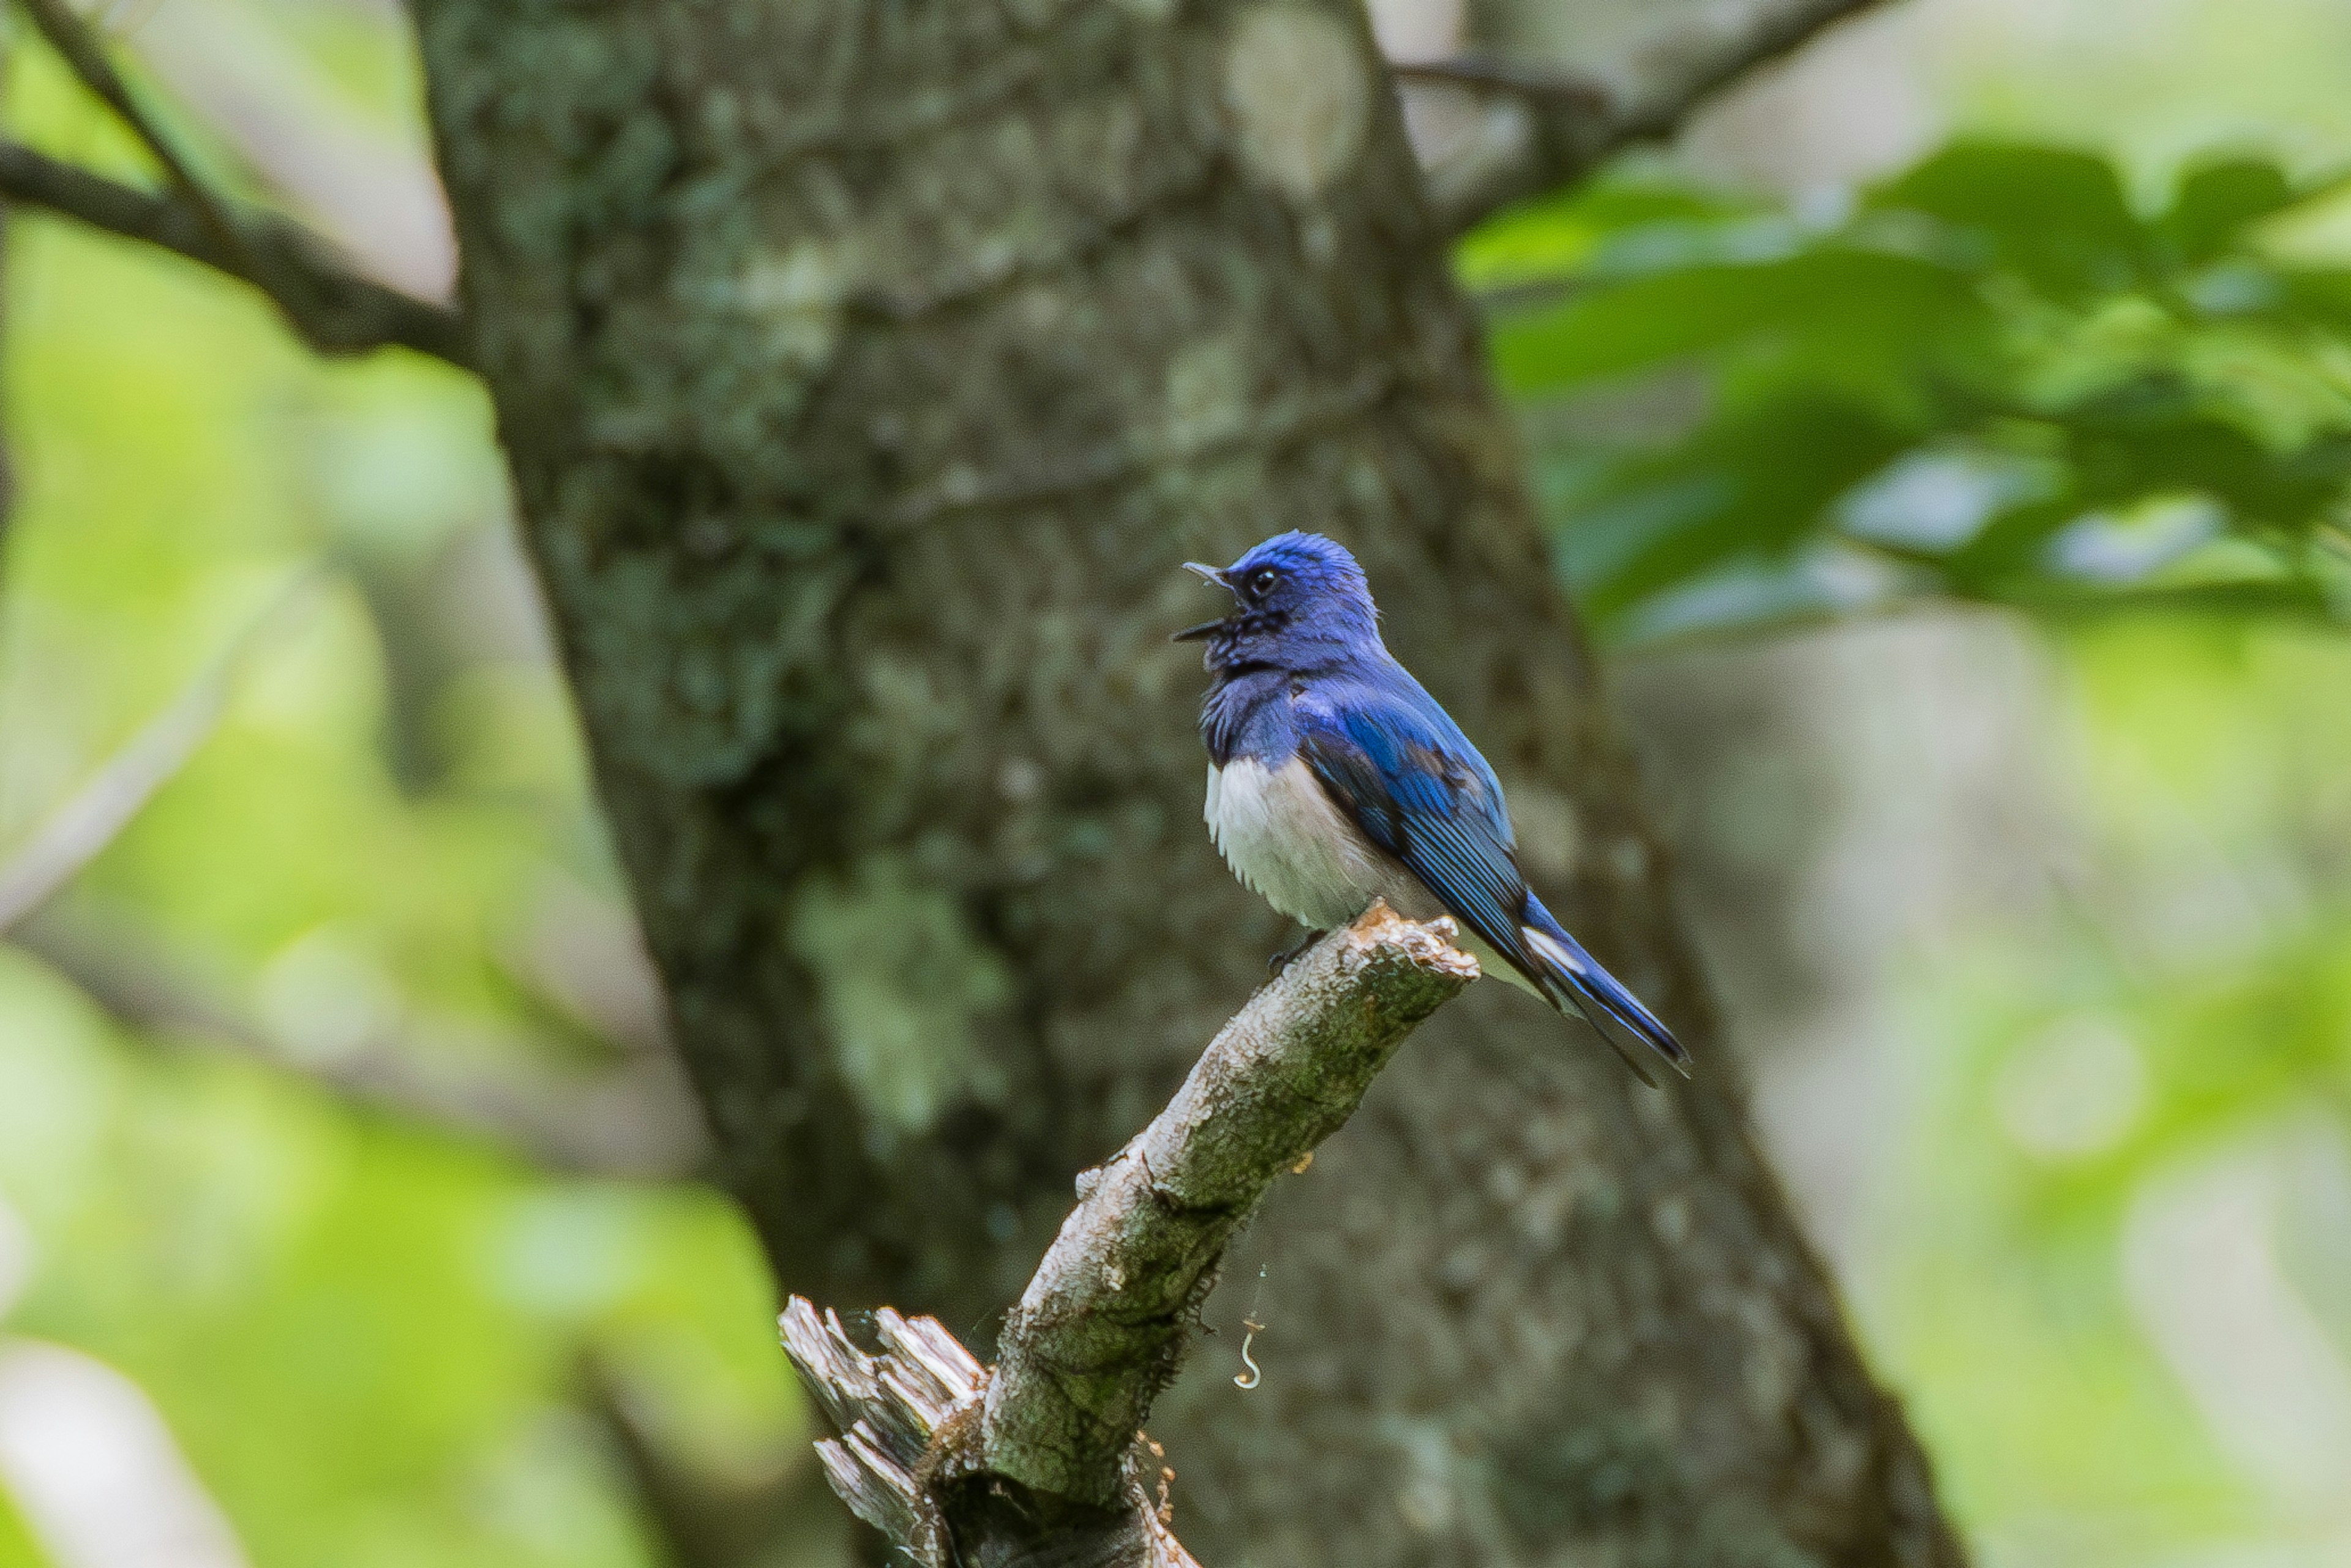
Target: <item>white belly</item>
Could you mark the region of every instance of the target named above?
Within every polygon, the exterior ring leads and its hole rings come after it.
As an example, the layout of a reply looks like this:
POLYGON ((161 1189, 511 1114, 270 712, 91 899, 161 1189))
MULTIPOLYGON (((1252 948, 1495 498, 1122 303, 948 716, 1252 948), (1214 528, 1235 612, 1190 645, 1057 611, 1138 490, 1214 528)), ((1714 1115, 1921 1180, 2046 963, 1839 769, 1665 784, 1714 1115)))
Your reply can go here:
POLYGON ((1248 758, 1209 768, 1204 816, 1218 848, 1239 880, 1282 914, 1312 928, 1326 929, 1352 921, 1376 895, 1410 918, 1427 918, 1440 912, 1434 899, 1398 862, 1371 843, 1334 804, 1303 761, 1294 758, 1277 771, 1248 758))
MULTIPOLYGON (((1215 841, 1238 879, 1288 917, 1320 931, 1349 923, 1377 896, 1408 919, 1426 921, 1448 913, 1432 893, 1399 862, 1370 842, 1336 806, 1302 760, 1294 758, 1279 771, 1245 758, 1208 771, 1204 815, 1215 841)), ((1549 1002, 1544 994, 1457 920, 1456 944, 1479 960, 1481 971, 1549 1002)))

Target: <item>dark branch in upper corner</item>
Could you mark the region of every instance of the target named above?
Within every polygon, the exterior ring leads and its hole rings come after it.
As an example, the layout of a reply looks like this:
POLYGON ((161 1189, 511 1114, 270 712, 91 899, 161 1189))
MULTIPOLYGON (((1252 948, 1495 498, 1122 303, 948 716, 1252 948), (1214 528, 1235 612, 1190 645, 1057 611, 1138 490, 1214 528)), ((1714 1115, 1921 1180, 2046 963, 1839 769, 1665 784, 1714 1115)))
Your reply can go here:
POLYGON ((84 86, 107 105, 140 140, 225 249, 238 256, 249 273, 256 259, 246 253, 243 234, 156 120, 146 112, 111 64, 99 37, 64 0, 18 0, 40 33, 84 86))
POLYGON ((1405 85, 1462 92, 1489 102, 1490 110, 1478 128, 1435 152, 1426 169, 1431 204, 1445 232, 1458 235, 1508 205, 1573 183, 1628 145, 1671 137, 1713 96, 1754 68, 1788 54, 1842 20, 1884 3, 1880 0, 1762 0, 1743 28, 1638 100, 1626 102, 1600 83, 1561 76, 1511 62, 1476 57, 1394 65, 1395 75, 1405 85))
POLYGON ((1218 1033, 1167 1107, 1115 1157, 1079 1177, 1079 1201, 1005 1325, 998 1366, 985 1370, 935 1321, 876 1313, 882 1352, 868 1355, 829 1314, 795 1297, 783 1321, 784 1346, 841 1436, 819 1447, 836 1491, 914 1562, 1078 1562, 1107 1568, 1197 1568, 1170 1531, 1162 1456, 1139 1432, 1154 1397, 1171 1375, 1227 1240, 1273 1185, 1351 1116, 1373 1081, 1414 1029, 1477 975, 1476 963, 1452 946, 1450 923, 1415 925, 1377 904, 1350 927, 1330 934, 1260 991, 1218 1033))
POLYGON ((78 79, 134 133, 166 173, 173 192, 169 199, 118 184, 16 145, 0 147, 0 195, 79 219, 99 228, 163 246, 248 282, 272 299, 299 335, 319 353, 351 353, 396 343, 468 367, 467 338, 457 314, 357 277, 316 236, 282 218, 242 216, 206 185, 159 121, 144 109, 109 58, 100 39, 64 0, 17 0, 39 31, 78 79))
POLYGON ((357 354, 389 346, 404 347, 465 369, 474 368, 465 321, 456 310, 408 295, 357 275, 335 257, 327 243, 298 225, 273 215, 231 216, 240 241, 234 248, 185 198, 139 190, 11 142, 0 141, 0 200, 45 210, 99 230, 159 246, 238 278, 263 291, 311 349, 325 355, 357 354))

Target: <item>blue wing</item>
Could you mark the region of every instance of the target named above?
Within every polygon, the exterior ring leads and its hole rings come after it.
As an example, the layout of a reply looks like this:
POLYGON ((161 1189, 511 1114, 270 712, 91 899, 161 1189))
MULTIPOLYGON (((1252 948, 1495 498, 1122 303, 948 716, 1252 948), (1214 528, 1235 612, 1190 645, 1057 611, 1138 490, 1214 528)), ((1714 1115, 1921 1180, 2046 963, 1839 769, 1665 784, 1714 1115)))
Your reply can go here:
POLYGON ((1561 1008, 1584 1017, 1643 1081, 1654 1083, 1633 1047, 1646 1047, 1687 1076, 1687 1054, 1661 1022, 1573 940, 1529 890, 1516 862, 1514 840, 1499 783, 1487 763, 1433 699, 1399 668, 1395 685, 1327 684, 1295 704, 1301 755, 1322 786, 1374 843, 1393 855, 1492 949, 1561 1008))
POLYGON ((1432 700, 1420 692, 1389 692, 1359 684, 1315 691, 1295 705, 1301 754, 1319 780, 1374 842, 1404 862, 1443 903, 1499 952, 1528 968, 1518 927, 1526 894, 1499 783, 1483 759, 1432 700))

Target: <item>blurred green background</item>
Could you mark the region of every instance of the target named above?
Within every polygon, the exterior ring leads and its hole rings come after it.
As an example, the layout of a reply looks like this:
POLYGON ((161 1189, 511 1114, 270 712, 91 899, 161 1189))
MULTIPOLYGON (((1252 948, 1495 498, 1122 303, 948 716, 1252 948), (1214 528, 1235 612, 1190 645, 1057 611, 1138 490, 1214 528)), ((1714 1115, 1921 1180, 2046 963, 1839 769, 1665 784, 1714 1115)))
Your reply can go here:
MULTIPOLYGON (((1486 302, 1567 581, 1604 641, 1685 864, 1684 892, 1757 1082, 1758 1120, 1988 1563, 2351 1564, 2351 7, 2326 0, 1921 0, 1851 26, 1711 110, 1677 146, 1492 223, 1462 247, 1464 284, 1486 302)), ((0 555, 0 866, 162 714, 195 749, 104 855, 0 947, 0 1563, 225 1563, 787 1562, 802 1542, 760 1521, 809 1486, 810 1461, 753 1242, 724 1203, 687 1179, 697 1154, 507 517, 485 402, 460 374, 400 355, 322 366, 233 286, 120 244, 18 214, 8 225, 0 336, 15 508, 0 555), (664 1531, 680 1496, 734 1533, 690 1542, 664 1531)), ((406 287, 447 285, 400 17, 378 0, 163 0, 115 17, 123 40, 224 181, 299 211, 406 287)), ((131 150, 32 41, 10 40, 3 93, 14 135, 134 178, 131 150)))

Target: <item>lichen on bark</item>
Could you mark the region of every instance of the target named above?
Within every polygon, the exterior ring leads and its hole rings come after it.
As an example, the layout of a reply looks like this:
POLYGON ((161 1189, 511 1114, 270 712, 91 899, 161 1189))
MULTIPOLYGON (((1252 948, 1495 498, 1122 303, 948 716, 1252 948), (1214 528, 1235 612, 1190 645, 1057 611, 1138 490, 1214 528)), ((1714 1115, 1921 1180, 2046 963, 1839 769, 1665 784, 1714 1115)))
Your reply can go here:
MULTIPOLYGON (((1199 827, 1198 671, 1165 634, 1201 613, 1182 559, 1226 559, 1280 528, 1315 528, 1355 548, 1380 594, 1389 639, 1520 791, 1575 834, 1542 892, 1586 942, 1698 1044, 1706 1079, 1689 1094, 1648 1096, 1598 1047, 1516 996, 1474 995, 1448 1010, 1250 1238, 1278 1312, 1266 1386, 1239 1401, 1222 1377, 1178 1385, 1154 1424, 1186 1458, 1187 1542, 1213 1563, 1956 1563, 1910 1437, 1860 1366, 1827 1286, 1750 1148, 1591 667, 1551 583, 1508 420, 1496 403, 1359 12, 1343 0, 417 0, 435 134, 464 247, 464 290, 605 805, 721 1155, 786 1289, 984 1323, 1017 1295, 1065 1209, 1069 1180, 1142 1126, 1290 935, 1225 875, 1199 827), (898 898, 944 938, 935 1076, 885 1129, 815 923, 898 898), (1251 34, 1311 57, 1340 44, 1368 90, 1271 111, 1251 34)), ((882 960, 883 1013, 924 993, 912 951, 882 960)))

